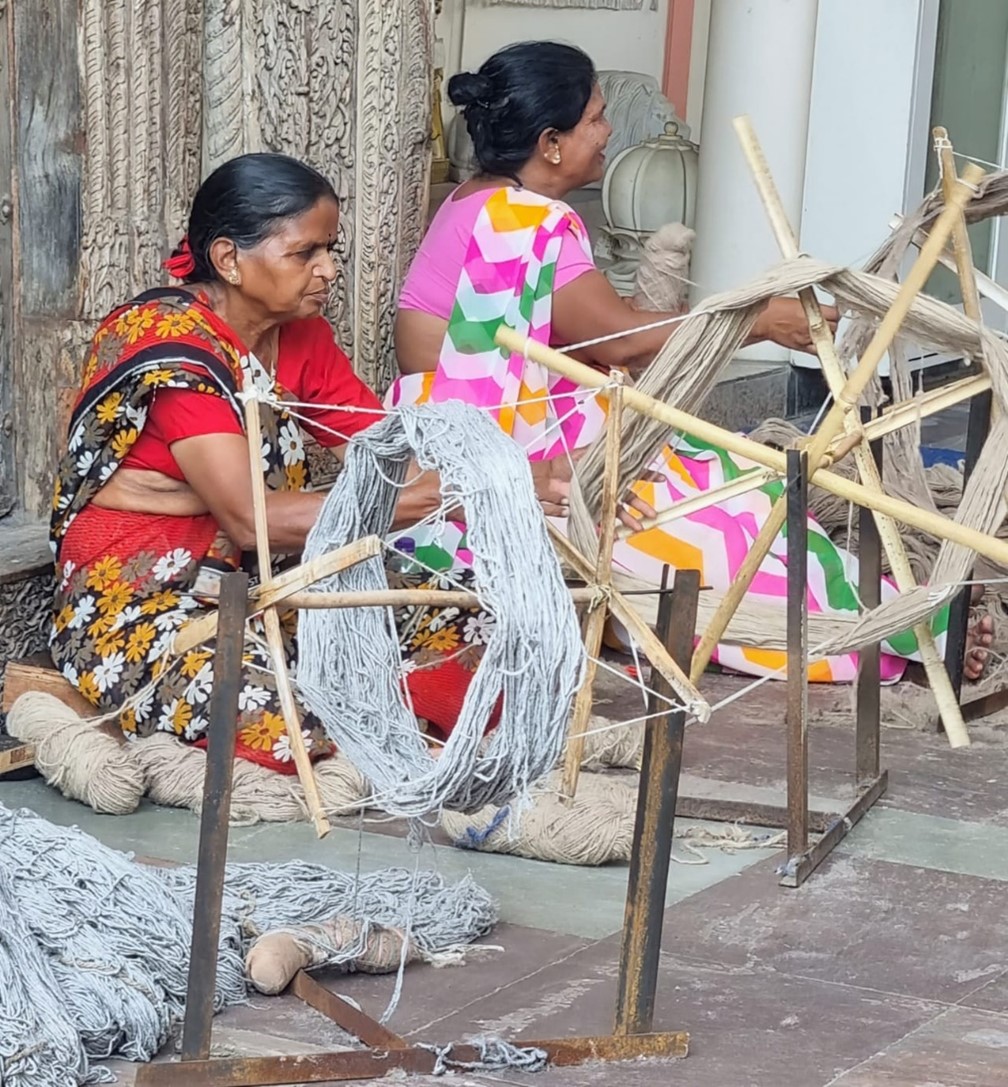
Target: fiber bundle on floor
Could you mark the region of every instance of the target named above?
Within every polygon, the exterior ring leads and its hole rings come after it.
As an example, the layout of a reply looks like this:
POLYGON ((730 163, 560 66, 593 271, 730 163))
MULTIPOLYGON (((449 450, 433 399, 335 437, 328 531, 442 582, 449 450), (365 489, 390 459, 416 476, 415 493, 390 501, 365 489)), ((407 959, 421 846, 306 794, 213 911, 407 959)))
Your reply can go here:
MULTIPOLYGON (((6 1087, 61 1087, 109 1080, 106 1070, 89 1065, 90 1060, 114 1057, 148 1061, 160 1050, 184 1014, 195 885, 194 868, 158 869, 142 865, 74 828, 59 827, 26 810, 13 811, 0 805, 0 1082, 6 1087)), ((437 874, 392 869, 354 876, 299 862, 280 865, 246 864, 228 866, 217 967, 216 1009, 245 1000, 244 958, 256 938, 274 929, 309 925, 339 916, 352 919, 355 938, 316 957, 315 964, 341 964, 348 969, 371 944, 371 929, 394 928, 405 933, 422 957, 449 953, 487 933, 496 921, 496 907, 486 892, 468 879, 449 886, 437 874)))

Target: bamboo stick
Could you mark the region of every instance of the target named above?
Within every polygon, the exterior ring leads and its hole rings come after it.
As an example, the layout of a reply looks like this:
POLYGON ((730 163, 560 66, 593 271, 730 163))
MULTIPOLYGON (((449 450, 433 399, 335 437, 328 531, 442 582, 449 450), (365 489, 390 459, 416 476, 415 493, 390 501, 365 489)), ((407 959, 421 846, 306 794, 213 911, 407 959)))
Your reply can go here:
MULTIPOLYGON (((277 691, 298 776, 304 791, 306 804, 319 838, 324 837, 331 829, 323 808, 301 729, 301 721, 289 679, 278 613, 275 606, 267 606, 262 613, 267 642, 273 663, 277 691)), ((245 391, 249 394, 243 405, 248 443, 260 582, 264 591, 268 591, 273 583, 267 519, 265 483, 261 463, 261 426, 259 414, 259 402, 254 395, 254 385, 246 380, 245 391)))
MULTIPOLYGON (((938 537, 961 544, 1000 564, 1008 564, 1008 543, 884 493, 875 494, 855 481, 846 479, 821 466, 812 474, 811 482, 844 499, 885 513, 897 520, 938 537)), ((628 386, 624 393, 625 404, 665 423, 671 428, 711 442, 774 471, 779 477, 784 475, 785 454, 700 419, 628 386)), ((512 352, 527 353, 530 359, 586 387, 599 389, 609 383, 608 377, 552 348, 527 339, 502 326, 495 335, 495 342, 512 352)))
MULTIPOLYGON (((976 278, 973 273, 974 261, 966 223, 963 214, 955 219, 952 235, 953 254, 963 299, 964 311, 967 317, 975 321, 981 321, 981 307, 976 278)), ((957 177, 952 146, 948 138, 947 130, 942 126, 935 126, 932 130, 941 167, 943 195, 946 203, 950 200, 957 177)))
MULTIPOLYGON (((614 369, 610 374, 612 385, 608 408, 604 472, 602 485, 600 534, 592 581, 601 593, 606 595, 611 584, 612 558, 616 530, 621 429, 623 405, 623 375, 614 369)), ((586 658, 584 677, 576 697, 570 723, 559 795, 572 799, 576 793, 585 741, 585 734, 593 705, 594 683, 608 611, 604 595, 584 619, 584 639, 586 658)))
MULTIPOLYGON (((834 393, 834 403, 809 445, 810 464, 818 468, 824 451, 843 427, 846 413, 856 406, 859 397, 891 343, 916 295, 924 285, 959 213, 969 196, 969 185, 957 185, 951 201, 939 217, 931 237, 923 248, 892 305, 878 327, 856 368, 834 393)), ((709 661, 722 634, 783 526, 786 514, 786 504, 781 500, 776 503, 740 567, 719 608, 700 641, 694 654, 691 677, 696 681, 709 661)), ((815 342, 821 342, 824 325, 819 314, 810 314, 810 332, 815 342)), ((781 223, 782 211, 771 212, 771 222, 775 229, 790 232, 789 223, 781 223)), ((951 707, 958 704, 936 692, 936 697, 948 716, 958 712, 951 707)), ((874 493, 875 501, 866 503, 874 509, 886 512, 879 500, 883 497, 880 486, 874 493)), ((933 659, 928 675, 933 683, 943 684, 933 659)), ((747 123, 745 119, 737 119, 736 130, 743 134, 747 123)), ((922 654, 939 660, 936 649, 932 655, 922 644, 922 654)), ((977 181, 984 174, 978 167, 969 181, 977 181)), ((950 739, 960 732, 953 723, 950 739)))
POLYGON ((739 496, 760 488, 778 477, 770 469, 755 469, 732 481, 707 491, 676 502, 658 513, 655 518, 642 519, 640 531, 622 525, 617 532, 618 539, 625 540, 634 536, 639 532, 648 530, 700 511, 725 500, 739 496))
MULTIPOLYGON (((285 601, 291 608, 314 609, 367 607, 435 606, 442 607, 479 607, 483 603, 477 593, 464 590, 440 590, 419 588, 358 591, 324 592, 296 592, 285 601)), ((592 603, 598 599, 600 590, 591 586, 575 586, 568 589, 574 604, 592 603)))
POLYGON ((268 592, 261 587, 253 595, 253 607, 263 608, 278 602, 291 593, 298 591, 322 579, 382 553, 384 546, 383 540, 378 535, 370 535, 332 550, 280 573, 273 577, 268 592))
POLYGON ((913 422, 930 416, 987 391, 991 388, 990 378, 986 374, 960 379, 884 409, 881 415, 862 425, 865 439, 870 442, 895 431, 913 422))
MULTIPOLYGON (((980 270, 973 267, 973 277, 980 295, 992 301, 1002 309, 1008 312, 1008 289, 993 280, 980 270)), ((958 271, 952 250, 946 247, 938 259, 940 263, 954 273, 958 271)), ((917 231, 912 240, 914 245, 920 248, 928 236, 925 231, 917 231)), ((889 222, 890 229, 896 229, 903 221, 903 216, 895 215, 889 222)))
POLYGON ((954 226, 973 190, 985 174, 980 167, 970 163, 959 180, 955 182, 946 205, 934 224, 928 238, 902 284, 893 305, 884 316, 853 372, 849 376, 810 445, 811 462, 817 464, 826 445, 841 428, 843 415, 857 405, 858 399, 891 345, 909 310, 916 295, 922 291, 954 226))
MULTIPOLYGON (((979 326, 983 323, 971 244, 964 215, 960 215, 955 224, 952 248, 965 316, 979 326)), ((963 587, 950 609, 947 637, 946 656, 952 659, 957 699, 960 695, 965 662, 963 658, 968 651, 970 591, 963 587)), ((939 125, 933 130, 941 171, 943 195, 946 202, 950 199, 956 177, 956 170, 951 143, 946 130, 939 125)), ((1001 416, 1001 406, 990 392, 985 403, 971 406, 970 431, 975 422, 985 427, 987 432, 983 437, 982 447, 986 445, 990 432, 990 424, 1001 416), (978 416, 974 420, 973 411, 978 411, 978 416)), ((978 465, 968 452, 965 466, 964 493, 970 476, 978 465)), ((982 349, 974 354, 974 361, 985 362, 982 349)), ((966 576, 973 577, 972 564, 966 576)), ((968 437, 967 446, 972 445, 968 437)))
MULTIPOLYGON (((748 118, 736 118, 735 128, 783 258, 793 259, 799 256, 798 243, 786 214, 756 135, 748 118)), ((955 692, 928 623, 922 622, 913 627, 920 655, 951 745, 955 747, 968 745, 969 739, 955 692)), ((842 396, 845 383, 844 371, 813 289, 807 288, 799 293, 814 345, 831 393, 839 400, 842 396)), ((915 587, 916 583, 897 525, 888 517, 873 510, 874 520, 898 588, 903 593, 915 587)), ((855 441, 853 451, 862 483, 874 492, 882 493, 881 480, 876 463, 867 445, 861 442, 862 432, 860 421, 852 411, 840 416, 839 422, 849 441, 855 441)))
MULTIPOLYGON (((708 704, 671 656, 661 641, 616 588, 610 586, 608 594, 610 610, 627 629, 648 658, 652 666, 661 673, 680 697, 697 712, 698 718, 705 722, 711 714, 708 704)), ((551 539, 562 560, 575 570, 585 581, 592 582, 594 575, 594 565, 553 525, 548 523, 547 528, 551 539)))
MULTIPOLYGON (((380 553, 383 545, 379 537, 369 536, 351 543, 284 572, 274 578, 268 590, 258 587, 252 595, 249 612, 251 614, 286 601, 312 583, 380 553)), ((215 637, 218 624, 218 611, 213 610, 181 627, 172 644, 171 655, 178 656, 215 637)))
MULTIPOLYGON (((845 414, 856 406, 858 398, 891 344, 913 300, 924 285, 951 230, 955 219, 969 197, 970 187, 984 175, 978 167, 968 173, 967 184, 956 184, 952 200, 942 212, 891 307, 879 325, 855 369, 834 397, 834 403, 809 446, 809 462, 813 467, 813 480, 843 496, 844 487, 835 485, 839 480, 819 471, 823 453, 842 428, 845 414)), ((780 500, 772 509, 740 567, 719 608, 696 648, 690 676, 697 681, 710 659, 719 639, 783 526, 786 515, 786 504, 780 500)), ((859 503, 878 511, 900 516, 905 523, 916 524, 912 515, 900 515, 882 492, 873 492, 866 488, 859 488, 859 503)), ((819 330, 810 324, 810 331, 815 335, 819 330)))

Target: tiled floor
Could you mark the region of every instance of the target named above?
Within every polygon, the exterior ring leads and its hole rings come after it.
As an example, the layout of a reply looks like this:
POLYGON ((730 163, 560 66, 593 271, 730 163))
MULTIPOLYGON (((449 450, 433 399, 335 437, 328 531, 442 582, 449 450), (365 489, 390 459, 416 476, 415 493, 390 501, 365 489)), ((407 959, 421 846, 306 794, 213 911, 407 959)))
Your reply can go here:
MULTIPOLYGON (((997 1087, 1008 1084, 1008 760, 1001 718, 983 723, 971 748, 954 751, 914 713, 921 727, 908 729, 897 715, 883 731, 883 763, 890 768, 890 791, 811 880, 798 890, 779 888, 774 871, 780 858, 763 849, 728 854, 707 850, 708 864, 671 866, 654 1028, 691 1032, 690 1056, 679 1062, 641 1062, 550 1070, 532 1079, 517 1073, 458 1072, 449 1082, 459 1087, 536 1083, 544 1087, 655 1087, 671 1083, 697 1087, 997 1087)), ((530 1038, 609 1032, 612 1023, 626 872, 622 865, 590 871, 430 846, 420 860, 452 877, 470 871, 502 901, 502 923, 487 942, 496 947, 460 968, 410 967, 400 1005, 390 1025, 413 1040, 446 1042, 484 1033, 530 1038)), ((710 724, 687 734, 683 788, 779 799, 784 776, 781 687, 768 684, 718 713, 710 724)), ((190 814, 145 808, 125 818, 103 818, 61 799, 37 782, 0 782, 0 803, 32 806, 56 821, 77 823, 110 845, 176 861, 194 858, 197 824, 190 814)), ((292 997, 260 999, 220 1016, 215 1027, 215 1054, 303 1052, 340 1046, 346 1037, 292 997)), ((299 857, 343 866, 413 863, 398 835, 339 828, 322 844, 304 826, 235 828, 230 851, 234 859, 299 857)), ((824 802, 849 795, 853 739, 846 690, 812 689, 812 789, 824 802)), ((378 1015, 392 994, 391 977, 324 977, 325 983, 378 1015)), ((739 688, 740 680, 709 677, 715 695, 739 688)), ((619 691, 602 689, 600 710, 619 702, 619 691)), ((889 709, 919 692, 889 692, 889 709)), ((119 1066, 123 1083, 132 1082, 133 1068, 119 1066)), ((417 1077, 415 1084, 447 1082, 417 1077)))

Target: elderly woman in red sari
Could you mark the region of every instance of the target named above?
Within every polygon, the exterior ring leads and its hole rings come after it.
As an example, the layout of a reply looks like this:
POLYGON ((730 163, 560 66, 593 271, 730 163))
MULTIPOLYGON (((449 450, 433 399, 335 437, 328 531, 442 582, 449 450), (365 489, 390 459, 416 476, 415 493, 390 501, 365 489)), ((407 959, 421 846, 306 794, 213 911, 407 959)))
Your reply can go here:
MULTIPOLYGON (((213 603, 219 573, 250 564, 255 540, 250 466, 239 393, 249 381, 261 392, 262 468, 267 486, 266 512, 270 547, 278 559, 300 551, 325 495, 311 490, 304 431, 324 446, 339 447, 382 413, 378 399, 356 376, 322 315, 337 275, 332 253, 340 211, 333 188, 317 171, 286 156, 254 153, 219 166, 195 195, 187 236, 167 265, 181 286, 153 289, 118 307, 101 322, 88 353, 55 488, 51 536, 58 566, 50 651, 61 673, 101 712, 118 711, 122 729, 131 737, 163 730, 195 743, 204 740, 213 675, 212 642, 169 662, 173 634, 213 603)), ((470 673, 457 656, 447 662, 441 639, 416 637, 433 624, 439 631, 469 616, 400 615, 409 638, 405 651, 432 666, 412 672, 408 683, 417 713, 443 734, 451 731, 470 673)), ((253 632, 246 643, 244 683, 239 699, 238 754, 278 770, 294 771, 268 655, 253 632)), ((441 504, 438 480, 425 472, 401 492, 393 527, 412 524, 441 504)), ((315 720, 306 714, 303 722, 310 754, 317 758, 332 749, 315 720)), ((296 667, 291 622, 287 623, 291 667, 296 667)), ((548 481, 541 488, 550 511, 548 481)), ((469 633, 487 625, 467 623, 469 633)))

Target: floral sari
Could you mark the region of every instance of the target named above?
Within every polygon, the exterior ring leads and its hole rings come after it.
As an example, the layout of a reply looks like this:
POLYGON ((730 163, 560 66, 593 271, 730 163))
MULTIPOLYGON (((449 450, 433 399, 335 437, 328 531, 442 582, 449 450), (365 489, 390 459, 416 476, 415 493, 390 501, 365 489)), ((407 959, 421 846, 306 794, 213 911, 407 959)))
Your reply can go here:
MULTIPOLYGON (((552 287, 561 236, 570 230, 590 254, 584 224, 566 204, 510 187, 491 191, 473 229, 436 371, 400 377, 389 391, 387 405, 459 398, 493 413, 502 427, 526 448, 531 459, 549 458, 591 444, 602 432, 605 419, 605 397, 583 389, 519 354, 510 355, 494 345, 496 329, 504 325, 537 342, 550 344, 552 287)), ((723 591, 732 583, 782 487, 776 483, 616 542, 613 565, 627 573, 659 585, 663 566, 698 569, 705 583, 723 591)), ((658 511, 736 478, 755 465, 720 448, 677 435, 674 448, 665 447, 633 490, 658 511)), ((840 549, 811 517, 809 521, 808 602, 812 612, 839 614, 858 610, 856 557, 840 549)), ((453 570, 465 569, 469 559, 463 523, 412 533, 415 551, 428 565, 453 570)), ((747 674, 783 676, 787 655, 781 651, 727 644, 718 646, 713 660, 747 674)), ((760 567, 749 591, 749 599, 786 606, 786 542, 781 534, 760 567)), ((917 648, 913 633, 907 632, 883 642, 882 679, 897 680, 917 648)), ((852 681, 857 671, 856 653, 813 661, 809 677, 816 682, 852 681)), ((947 609, 932 618, 932 628, 940 640, 947 624, 947 609)), ((886 583, 883 597, 896 591, 886 583)))
MULTIPOLYGON (((143 737, 162 730, 194 743, 205 743, 215 644, 211 641, 174 659, 170 648, 177 630, 215 605, 219 574, 246 564, 255 575, 254 563, 231 543, 210 514, 187 517, 126 512, 99 507, 91 501, 126 458, 142 432, 158 389, 185 389, 222 400, 244 427, 238 392, 249 380, 278 406, 260 402, 263 474, 268 488, 295 491, 311 488, 304 438, 295 414, 283 409, 284 392, 221 319, 200 299, 178 288, 150 291, 109 314, 94 336, 70 422, 67 451, 60 464, 55 486, 51 530, 58 579, 49 647, 58 669, 100 713, 115 712, 127 737, 143 737)), ((450 731, 483 639, 469 637, 470 659, 456 653, 446 664, 445 647, 463 645, 466 615, 410 610, 399 614, 405 648, 417 673, 410 690, 419 714, 444 734, 450 731)), ((261 620, 247 623, 242 687, 239 696, 238 755, 285 773, 295 772, 261 620)), ((316 719, 304 711, 301 723, 309 755, 317 759, 333 749, 316 719)), ((295 612, 281 617, 287 663, 296 681, 295 612)))

